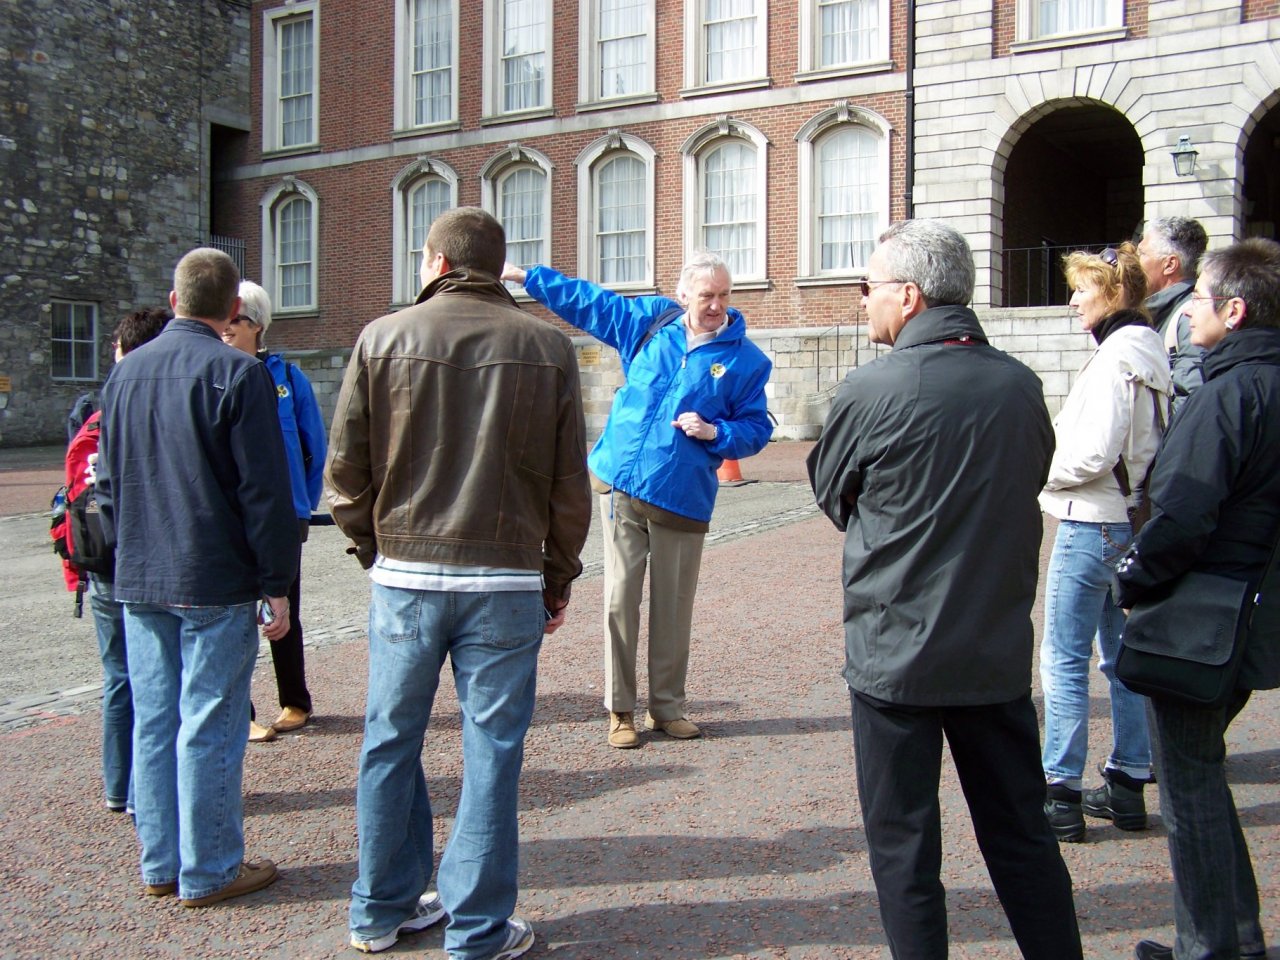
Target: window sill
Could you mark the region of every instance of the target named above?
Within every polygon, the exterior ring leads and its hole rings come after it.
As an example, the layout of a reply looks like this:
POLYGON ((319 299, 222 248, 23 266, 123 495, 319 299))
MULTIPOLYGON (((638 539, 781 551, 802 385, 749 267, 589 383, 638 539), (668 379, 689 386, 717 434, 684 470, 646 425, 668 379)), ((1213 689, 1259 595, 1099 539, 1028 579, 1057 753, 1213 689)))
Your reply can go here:
POLYGON ((767 278, 743 279, 733 278, 732 292, 770 290, 773 288, 772 281, 767 278))
POLYGON ((766 77, 713 85, 701 85, 682 89, 678 91, 678 95, 684 98, 694 98, 769 87, 772 83, 771 77, 766 77))
POLYGON ((391 135, 393 140, 407 139, 428 136, 440 133, 453 132, 462 128, 462 124, 456 120, 394 130, 391 135))
POLYGON ((554 110, 549 107, 543 107, 530 110, 486 116, 479 119, 480 126, 491 126, 524 121, 554 116, 554 110))
POLYGON ((655 91, 642 94, 616 97, 612 98, 581 101, 576 106, 577 112, 585 112, 602 111, 617 108, 656 102, 659 98, 655 91))
POLYGON ((1126 39, 1128 34, 1124 27, 1098 29, 1074 33, 1060 34, 1037 38, 1016 41, 1009 46, 1011 54, 1027 53, 1050 49, 1122 40, 1126 39))
POLYGON ((262 153, 263 161, 299 156, 318 152, 322 149, 317 141, 308 144, 283 148, 264 149, 262 153))
POLYGON ((310 320, 319 319, 320 314, 317 307, 312 306, 302 308, 292 308, 288 310, 277 309, 272 312, 272 318, 273 322, 279 320, 295 320, 299 319, 310 320))
POLYGON ((805 83, 845 77, 858 76, 891 71, 893 67, 892 60, 883 60, 815 69, 802 71, 795 74, 795 82, 800 83, 805 83))
POLYGON ((863 274, 842 274, 840 275, 815 275, 795 278, 794 285, 799 288, 842 286, 855 286, 863 280, 863 274))

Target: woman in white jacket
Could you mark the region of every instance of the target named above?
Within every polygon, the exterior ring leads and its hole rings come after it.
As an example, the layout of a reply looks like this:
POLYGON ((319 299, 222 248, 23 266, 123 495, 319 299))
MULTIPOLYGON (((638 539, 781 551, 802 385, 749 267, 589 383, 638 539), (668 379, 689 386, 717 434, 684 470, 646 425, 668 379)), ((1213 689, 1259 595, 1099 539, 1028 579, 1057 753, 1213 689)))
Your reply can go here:
POLYGON ((1152 776, 1145 701, 1115 680, 1113 667, 1125 618, 1110 596, 1113 564, 1133 536, 1128 509, 1139 501, 1150 463, 1158 448, 1172 390, 1169 357, 1142 304, 1147 285, 1134 247, 1127 243, 1099 254, 1076 252, 1065 257, 1065 276, 1074 291, 1069 305, 1098 345, 1080 372, 1055 422, 1056 450, 1040 502, 1043 510, 1059 522, 1046 583, 1045 624, 1040 661, 1046 723, 1042 762, 1048 786, 1045 812, 1059 841, 1081 842, 1085 835, 1084 813, 1111 819, 1120 829, 1141 830, 1148 824, 1142 789, 1152 776), (1088 670, 1096 637, 1100 669, 1109 681, 1113 740, 1100 788, 1083 791, 1089 716, 1088 670))

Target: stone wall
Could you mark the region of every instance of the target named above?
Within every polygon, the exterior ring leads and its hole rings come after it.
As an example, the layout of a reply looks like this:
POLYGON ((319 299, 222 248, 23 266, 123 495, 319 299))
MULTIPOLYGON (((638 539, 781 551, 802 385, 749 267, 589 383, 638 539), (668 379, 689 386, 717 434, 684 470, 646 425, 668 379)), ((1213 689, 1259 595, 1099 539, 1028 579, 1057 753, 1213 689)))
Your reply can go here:
MULTIPOLYGON (((867 342, 865 327, 853 324, 822 329, 751 330, 751 338, 775 363, 767 390, 769 410, 776 421, 774 439, 813 439, 818 435, 836 387, 851 369, 871 361, 885 350, 867 342)), ((977 312, 993 345, 1023 361, 1041 377, 1050 411, 1056 414, 1078 371, 1093 350, 1093 341, 1063 307, 1010 309, 984 309, 977 312)), ((595 439, 602 430, 622 375, 617 352, 589 337, 575 337, 589 438, 595 439)), ((283 354, 303 369, 313 384, 327 423, 331 422, 334 406, 350 350, 285 350, 283 354)))
POLYGON ((173 266, 182 254, 205 241, 209 232, 210 123, 248 123, 249 3, 245 0, 26 0, 5 3, 0 41, 0 448, 65 440, 64 419, 74 397, 100 385, 110 366, 112 332, 119 317, 134 308, 167 302, 173 266), (80 380, 55 379, 51 373, 51 300, 88 302, 97 306, 96 365, 80 380))

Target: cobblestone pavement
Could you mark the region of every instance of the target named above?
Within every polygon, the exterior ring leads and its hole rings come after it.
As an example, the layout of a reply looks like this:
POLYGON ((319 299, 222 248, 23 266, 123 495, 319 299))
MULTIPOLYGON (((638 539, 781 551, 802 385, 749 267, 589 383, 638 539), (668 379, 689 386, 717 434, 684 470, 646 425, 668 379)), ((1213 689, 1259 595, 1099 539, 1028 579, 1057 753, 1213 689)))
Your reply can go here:
MULTIPOLYGON (((521 788, 521 913, 532 921, 539 940, 529 958, 608 960, 612 958, 839 960, 886 957, 856 798, 846 690, 841 680, 840 537, 805 501, 800 449, 791 448, 783 466, 758 464, 759 483, 724 491, 700 578, 689 683, 691 717, 704 726, 705 738, 686 742, 646 734, 638 751, 608 749, 602 698, 598 574, 579 581, 566 626, 546 642, 540 662, 538 706, 528 739, 521 788)), ((73 669, 62 686, 8 680, 14 648, 31 649, 62 671, 73 645, 92 648, 90 623, 71 621, 66 593, 29 594, 13 609, 0 603, 4 690, 62 690, 50 699, 16 708, 17 693, 2 707, 23 716, 0 728, 0 870, 5 908, 0 914, 0 957, 297 958, 356 956, 346 945, 346 902, 355 871, 354 776, 361 738, 366 662, 360 574, 322 530, 303 582, 304 616, 309 624, 308 672, 318 711, 312 724, 271 744, 250 745, 244 765, 248 854, 278 860, 282 879, 259 894, 200 912, 142 894, 130 823, 100 806, 96 688, 73 669), (39 604, 52 606, 50 637, 39 604)), ((1088 957, 1129 958, 1137 938, 1171 936, 1171 881, 1158 801, 1153 794, 1151 830, 1128 834, 1091 820, 1087 843, 1065 846, 1088 957)), ((1258 873, 1268 934, 1277 937, 1280 755, 1275 694, 1259 694, 1231 731, 1229 773, 1258 873)), ((976 848, 953 770, 945 763, 942 798, 952 957, 1018 957, 976 848)), ((423 755, 440 844, 450 832, 460 784, 460 731, 452 685, 444 682, 423 755)), ((27 583, 20 557, 39 546, 31 520, 0 521, 5 580, 27 583)), ((1095 677, 1090 727, 1094 756, 1101 754, 1109 724, 1103 687, 1095 677)), ((389 955, 443 956, 437 929, 405 937, 389 955)), ((275 698, 270 662, 263 659, 254 675, 255 699, 264 713, 275 698)))

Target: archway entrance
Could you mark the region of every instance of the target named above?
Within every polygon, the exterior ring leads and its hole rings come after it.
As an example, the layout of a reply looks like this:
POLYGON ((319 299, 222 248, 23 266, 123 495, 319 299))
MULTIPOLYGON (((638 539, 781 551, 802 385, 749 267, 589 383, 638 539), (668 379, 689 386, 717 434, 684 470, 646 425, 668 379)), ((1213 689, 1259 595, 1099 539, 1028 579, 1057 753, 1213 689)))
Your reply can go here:
POLYGON ((1061 255, 1070 249, 1099 248, 1133 237, 1143 221, 1142 146, 1128 119, 1108 105, 1054 105, 1026 128, 1011 151, 1004 173, 1003 305, 1016 307, 1065 304, 1069 297, 1061 271, 1061 255))
POLYGON ((1244 178, 1243 183, 1245 226, 1245 236, 1280 239, 1278 228, 1280 221, 1280 105, 1276 105, 1260 119, 1250 136, 1244 153, 1244 178))

